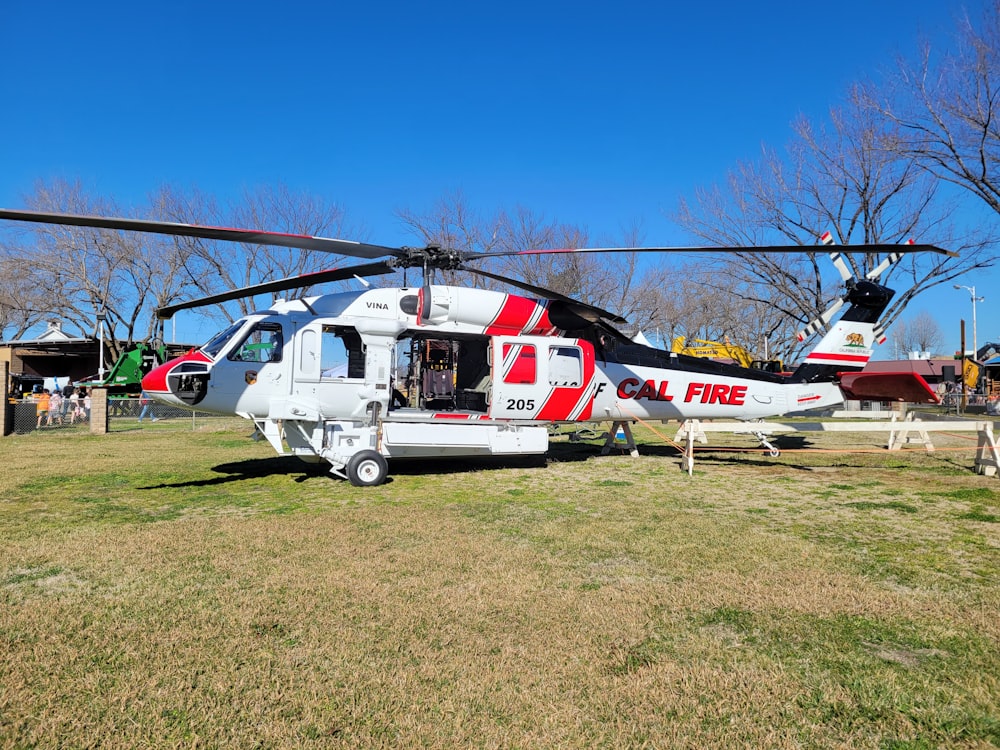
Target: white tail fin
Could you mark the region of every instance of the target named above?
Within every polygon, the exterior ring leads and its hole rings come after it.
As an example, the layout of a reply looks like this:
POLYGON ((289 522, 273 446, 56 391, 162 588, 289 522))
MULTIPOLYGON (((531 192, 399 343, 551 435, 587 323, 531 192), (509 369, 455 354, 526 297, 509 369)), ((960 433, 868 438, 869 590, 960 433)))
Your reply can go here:
POLYGON ((840 319, 834 323, 792 376, 793 380, 801 382, 814 382, 837 379, 839 373, 862 370, 871 357, 878 338, 884 335, 883 329, 878 326, 878 321, 893 295, 893 291, 867 279, 857 282, 850 287, 845 301, 851 304, 840 319))
POLYGON ((809 364, 835 366, 843 370, 862 369, 872 356, 873 347, 876 342, 875 327, 872 323, 842 320, 837 322, 806 357, 805 362, 809 364))

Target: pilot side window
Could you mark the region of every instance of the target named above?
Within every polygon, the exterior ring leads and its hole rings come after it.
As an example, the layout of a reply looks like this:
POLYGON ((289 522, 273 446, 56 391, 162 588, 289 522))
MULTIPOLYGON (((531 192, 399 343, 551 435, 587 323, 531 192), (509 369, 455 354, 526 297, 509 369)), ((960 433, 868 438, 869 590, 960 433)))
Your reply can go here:
POLYGON ((504 383, 515 384, 533 384, 536 380, 536 350, 534 345, 510 344, 504 344, 503 349, 502 378, 504 383))
POLYGON ((351 378, 360 379, 365 376, 365 350, 359 334, 354 329, 336 326, 323 326, 321 340, 321 379, 351 378))
POLYGON ((232 350, 228 357, 229 360, 257 363, 265 363, 282 361, 283 337, 280 323, 274 322, 260 322, 253 326, 243 341, 232 350))

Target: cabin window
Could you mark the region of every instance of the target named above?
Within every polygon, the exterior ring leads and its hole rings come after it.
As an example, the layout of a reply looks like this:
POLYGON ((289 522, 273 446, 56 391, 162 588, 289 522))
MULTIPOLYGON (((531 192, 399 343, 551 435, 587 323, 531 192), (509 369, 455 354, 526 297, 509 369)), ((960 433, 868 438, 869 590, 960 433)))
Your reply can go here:
POLYGON ((537 368, 536 349, 534 345, 512 344, 504 344, 503 349, 502 378, 504 383, 515 384, 532 384, 536 382, 536 372, 537 368))
POLYGON ((319 362, 317 340, 318 336, 316 331, 308 327, 300 333, 300 360, 299 364, 300 376, 311 376, 315 378, 319 362))
POLYGON ((577 388, 581 387, 583 378, 582 352, 578 347, 562 346, 552 346, 549 352, 549 370, 548 377, 550 385, 558 387, 568 387, 577 388))
POLYGON ((353 378, 360 379, 365 377, 365 350, 359 334, 354 329, 334 326, 323 326, 321 341, 321 379, 353 378))
POLYGON ((259 322, 253 326, 247 336, 229 353, 228 360, 257 363, 277 362, 282 360, 283 340, 282 331, 280 323, 274 322, 259 322))

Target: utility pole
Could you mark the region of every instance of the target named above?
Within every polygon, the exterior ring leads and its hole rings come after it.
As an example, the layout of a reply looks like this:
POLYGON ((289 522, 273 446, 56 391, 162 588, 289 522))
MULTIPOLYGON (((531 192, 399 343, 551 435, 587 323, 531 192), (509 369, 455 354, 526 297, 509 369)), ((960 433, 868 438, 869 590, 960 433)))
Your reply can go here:
POLYGON ((960 336, 961 355, 960 366, 960 381, 962 386, 959 413, 964 413, 967 407, 967 387, 965 379, 965 364, 966 358, 965 347, 966 343, 965 330, 965 320, 961 319, 960 336))
POLYGON ((104 362, 104 350, 105 346, 104 327, 106 316, 105 312, 101 312, 96 315, 99 334, 99 360, 98 379, 103 384, 105 371, 104 362))
MULTIPOLYGON (((956 289, 964 289, 970 292, 972 307, 972 322, 973 344, 973 358, 975 359, 978 355, 977 329, 976 314, 976 303, 986 300, 981 296, 977 297, 975 286, 967 286, 956 284, 952 285, 956 289)), ((963 363, 965 354, 964 343, 963 345, 963 363)))

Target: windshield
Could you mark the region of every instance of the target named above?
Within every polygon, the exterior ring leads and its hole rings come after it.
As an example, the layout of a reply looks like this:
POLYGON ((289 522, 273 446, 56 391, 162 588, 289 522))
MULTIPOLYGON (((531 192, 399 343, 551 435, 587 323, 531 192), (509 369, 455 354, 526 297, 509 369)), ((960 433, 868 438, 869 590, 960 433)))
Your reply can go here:
POLYGON ((245 318, 237 321, 221 332, 212 337, 200 350, 209 355, 214 361, 230 340, 242 329, 246 322, 245 318))

